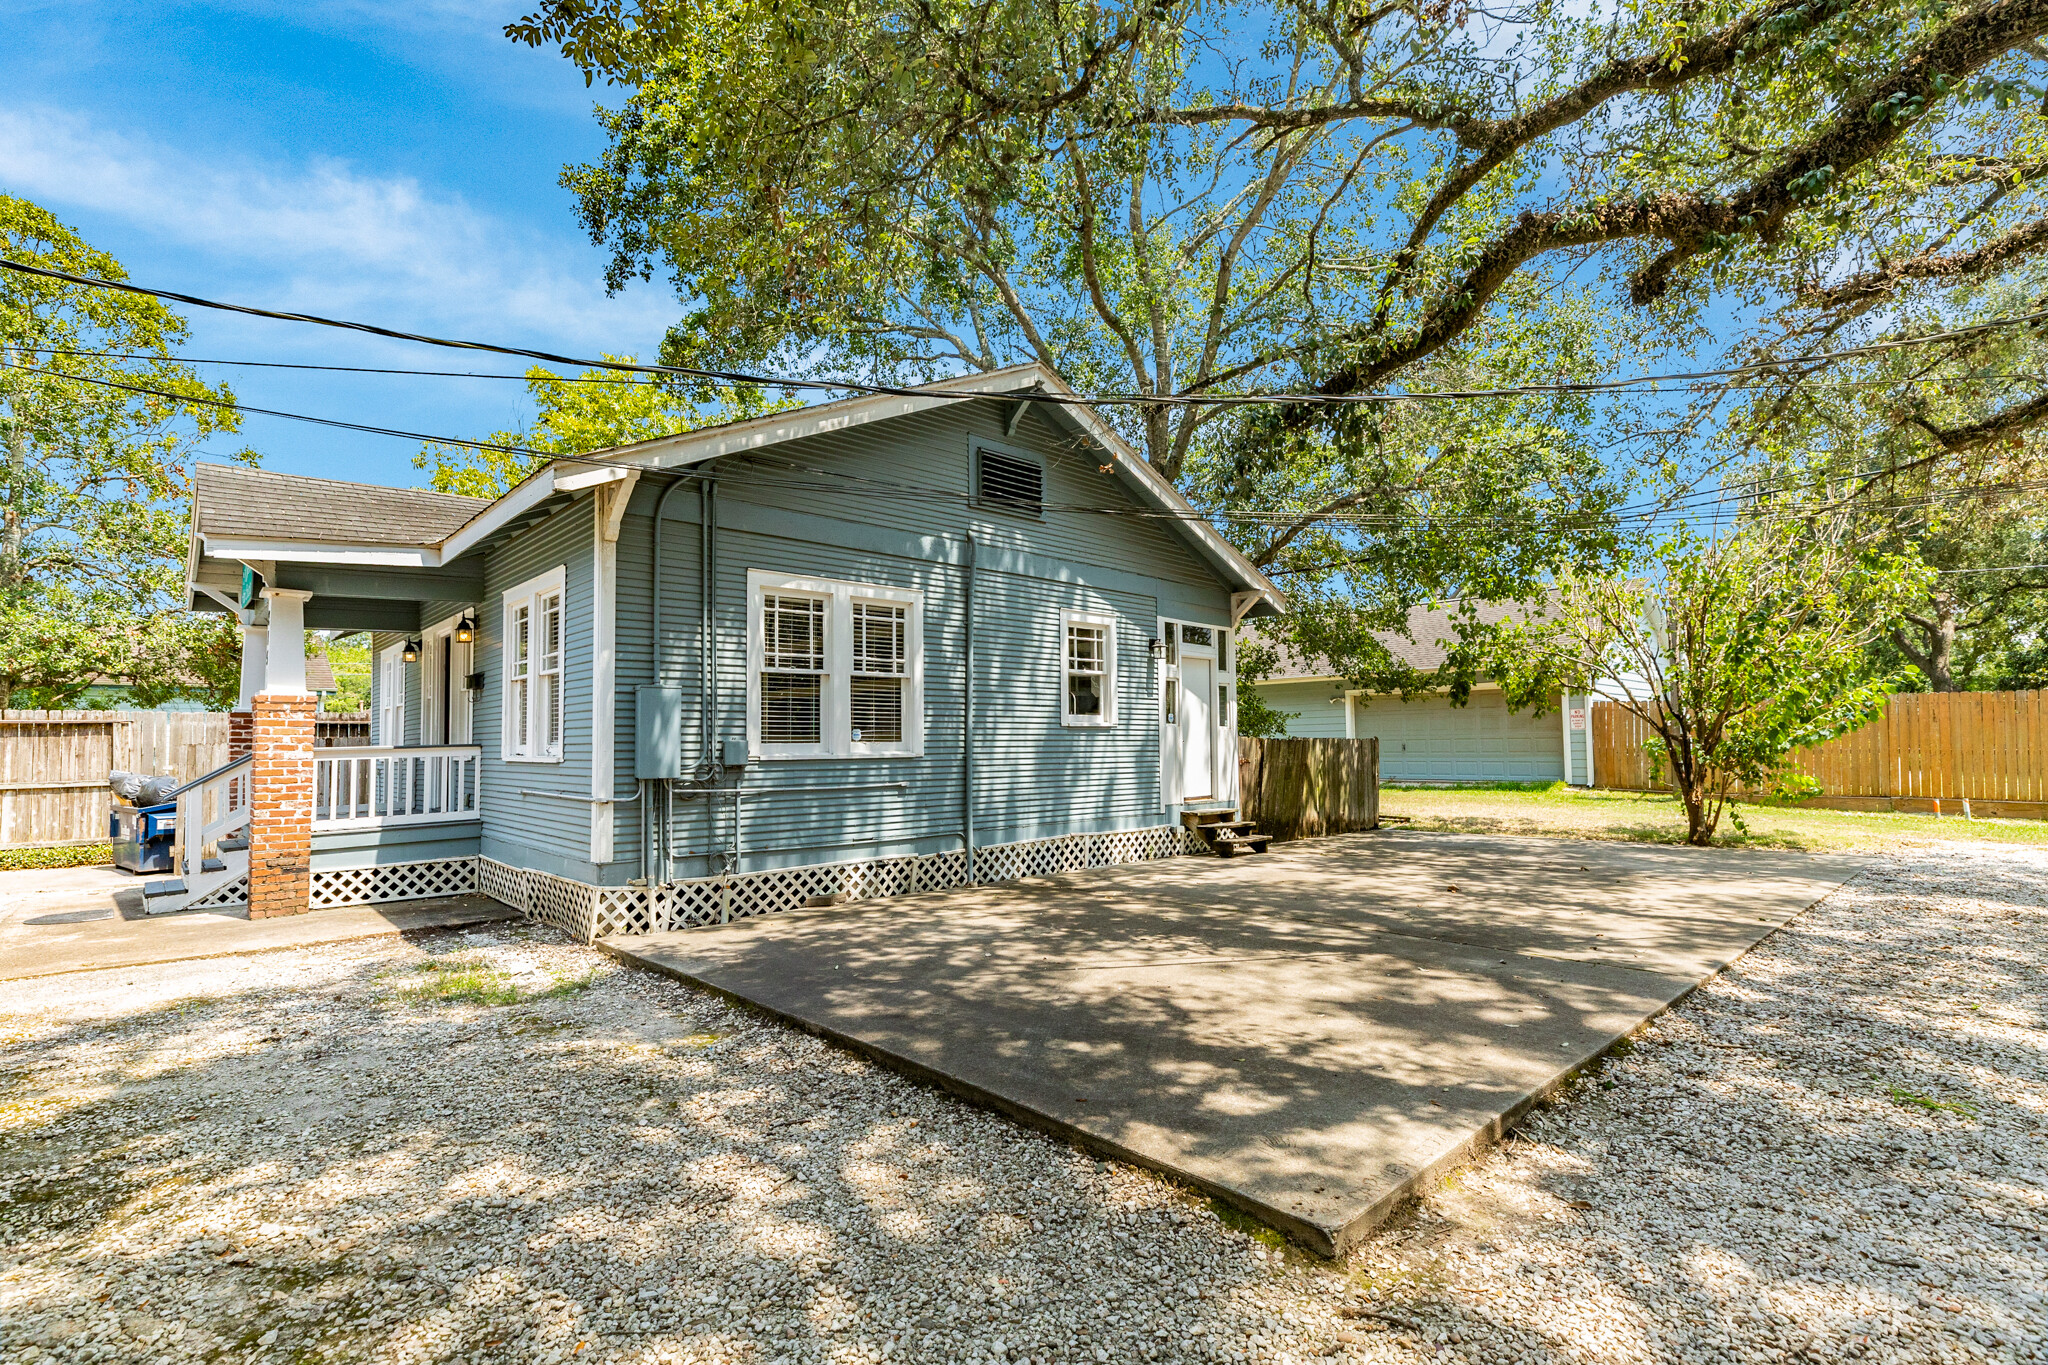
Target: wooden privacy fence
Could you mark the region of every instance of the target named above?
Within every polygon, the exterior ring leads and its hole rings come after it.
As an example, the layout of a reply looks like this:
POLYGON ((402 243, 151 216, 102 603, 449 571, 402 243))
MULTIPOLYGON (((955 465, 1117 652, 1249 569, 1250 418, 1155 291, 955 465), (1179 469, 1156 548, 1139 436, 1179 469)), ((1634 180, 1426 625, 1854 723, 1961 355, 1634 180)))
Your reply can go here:
POLYGON ((111 797, 107 782, 112 770, 172 775, 187 782, 225 763, 227 755, 227 719, 224 714, 205 712, 0 710, 0 847, 104 840, 111 797))
MULTIPOLYGON (((1857 731, 1794 753, 1790 767, 1812 778, 1822 788, 1818 803, 1928 810, 1936 800, 1967 800, 1987 814, 2048 816, 2048 715, 2048 691, 1893 694, 1882 716, 1857 731)), ((1599 786, 1651 790, 1647 725, 1616 702, 1598 702, 1593 713, 1594 775, 1599 786)))
POLYGON ((1378 822, 1379 762, 1377 739, 1239 739, 1240 815, 1279 841, 1374 828, 1378 822))

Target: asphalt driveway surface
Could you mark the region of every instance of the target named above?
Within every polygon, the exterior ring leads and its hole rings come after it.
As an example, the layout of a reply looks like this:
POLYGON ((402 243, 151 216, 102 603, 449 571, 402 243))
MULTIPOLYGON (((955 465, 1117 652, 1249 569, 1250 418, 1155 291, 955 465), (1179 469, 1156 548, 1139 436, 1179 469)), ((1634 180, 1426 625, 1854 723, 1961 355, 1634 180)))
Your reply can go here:
POLYGON ((1184 858, 757 918, 732 925, 610 940, 603 946, 626 960, 720 991, 1095 1150, 1170 1173, 1256 1214, 1326 1255, 1354 1244, 1438 1172, 1487 1142, 1563 1080, 1854 874, 1861 860, 1743 851, 1379 831, 1281 846, 1261 858, 1184 858))

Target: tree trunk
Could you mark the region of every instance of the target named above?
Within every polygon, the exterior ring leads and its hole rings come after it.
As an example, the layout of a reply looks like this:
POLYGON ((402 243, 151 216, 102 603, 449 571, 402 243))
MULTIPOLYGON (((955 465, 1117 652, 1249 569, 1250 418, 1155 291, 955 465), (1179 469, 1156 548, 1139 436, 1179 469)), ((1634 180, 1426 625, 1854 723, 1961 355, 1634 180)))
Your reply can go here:
POLYGON ((1665 735, 1665 744, 1672 767, 1672 785, 1684 808, 1687 820, 1686 843, 1695 846, 1710 846, 1718 823, 1719 810, 1710 800, 1706 771, 1682 738, 1665 735))
MULTIPOLYGON (((6 434, 6 478, 4 502, 0 502, 0 594, 11 595, 23 585, 23 531, 21 521, 21 505, 25 498, 27 456, 25 422, 22 417, 19 393, 16 384, 5 384, 0 392, 7 400, 0 422, 6 434)), ((13 355, 5 348, 0 348, 0 367, 10 363, 13 355)))
POLYGON ((1961 604, 1948 592, 1935 592, 1930 615, 1908 614, 1907 619, 1924 645, 1909 641, 1904 631, 1896 628, 1890 633, 1893 642, 1914 666, 1920 670, 1934 693, 1961 691, 1953 676, 1953 655, 1961 604))

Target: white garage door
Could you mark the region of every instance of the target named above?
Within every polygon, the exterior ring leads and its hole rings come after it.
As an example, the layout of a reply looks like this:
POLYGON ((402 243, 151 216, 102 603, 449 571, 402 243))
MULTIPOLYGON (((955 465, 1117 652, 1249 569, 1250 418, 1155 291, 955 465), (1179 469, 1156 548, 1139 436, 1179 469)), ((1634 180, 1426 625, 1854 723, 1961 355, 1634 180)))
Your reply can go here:
POLYGON ((1504 781, 1526 782, 1563 780, 1562 726, 1555 710, 1539 716, 1509 712, 1499 692, 1474 692, 1467 707, 1455 707, 1444 697, 1426 697, 1404 702, 1398 696, 1355 699, 1357 737, 1377 736, 1379 740, 1382 781, 1457 782, 1504 781))

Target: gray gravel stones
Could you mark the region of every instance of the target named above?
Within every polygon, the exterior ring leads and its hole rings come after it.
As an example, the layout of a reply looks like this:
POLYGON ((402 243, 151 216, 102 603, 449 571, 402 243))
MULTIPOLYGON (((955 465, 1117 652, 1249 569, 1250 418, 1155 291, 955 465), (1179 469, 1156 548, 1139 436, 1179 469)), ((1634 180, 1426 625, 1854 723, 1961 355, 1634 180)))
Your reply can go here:
POLYGON ((0 1352, 8 1361, 334 1361, 933 1362, 2043 1360, 2048 1311, 2048 856, 1972 844, 1886 859, 1657 1023, 1635 1046, 1338 1266, 1311 1261, 1151 1175, 1101 1162, 671 982, 617 968, 539 928, 507 928, 24 982, 0 1008, 0 1352))

